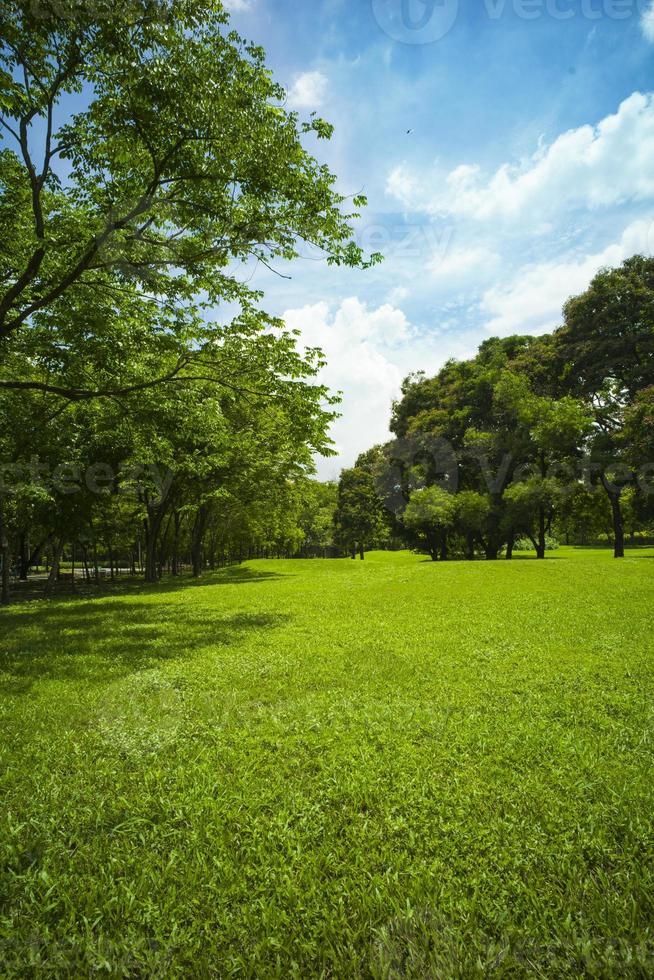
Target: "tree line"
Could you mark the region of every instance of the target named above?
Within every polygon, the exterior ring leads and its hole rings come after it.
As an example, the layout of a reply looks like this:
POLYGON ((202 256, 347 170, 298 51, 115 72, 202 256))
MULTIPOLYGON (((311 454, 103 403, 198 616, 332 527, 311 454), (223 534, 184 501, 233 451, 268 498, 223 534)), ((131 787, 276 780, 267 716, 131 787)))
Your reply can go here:
POLYGON ((586 291, 565 303, 562 326, 549 335, 487 339, 471 360, 451 360, 432 378, 416 373, 405 380, 401 397, 393 406, 390 430, 396 438, 365 453, 341 476, 336 521, 338 538, 350 553, 397 540, 422 548, 436 561, 455 553, 465 558, 510 559, 517 544, 531 548, 541 560, 552 540, 586 544, 602 535, 613 540, 615 557, 624 557, 626 532, 632 539, 654 537, 654 258, 635 255, 618 268, 600 270, 586 291))
POLYGON ((263 309, 263 295, 249 285, 255 267, 291 261, 308 248, 331 264, 363 268, 381 257, 365 257, 353 238, 352 223, 366 199, 338 194, 334 175, 306 149, 330 138, 332 127, 315 115, 305 122, 286 107, 286 94, 266 66, 262 49, 236 35, 219 0, 6 0, 0 12, 0 498, 0 553, 3 602, 8 600, 11 579, 47 562, 52 587, 64 560, 95 570, 142 564, 148 582, 188 562, 193 570, 250 553, 290 553, 325 538, 324 496, 334 492, 312 483, 315 454, 331 452, 327 434, 337 401, 315 378, 323 362, 320 350, 299 348, 296 335, 263 309))

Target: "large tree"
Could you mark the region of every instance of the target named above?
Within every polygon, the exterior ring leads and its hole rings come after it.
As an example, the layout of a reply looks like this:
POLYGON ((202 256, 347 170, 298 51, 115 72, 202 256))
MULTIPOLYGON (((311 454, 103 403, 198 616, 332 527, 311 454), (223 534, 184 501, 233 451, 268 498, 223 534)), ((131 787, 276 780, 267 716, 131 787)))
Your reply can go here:
MULTIPOLYGON (((0 376, 0 387, 36 387, 82 399, 99 390, 122 391, 161 379, 169 381, 201 373, 208 340, 202 310, 222 304, 251 313, 260 299, 238 276, 239 263, 255 261, 266 265, 298 256, 300 242, 317 247, 330 263, 363 264, 362 253, 354 243, 333 175, 304 148, 304 137, 329 138, 332 127, 315 117, 305 124, 284 108, 284 92, 266 67, 262 50, 241 40, 228 26, 227 14, 217 0, 118 0, 114 3, 79 0, 42 0, 37 4, 7 0, 0 13, 0 117, 6 144, 0 155, 0 367, 7 363, 9 341, 30 329, 76 348, 94 338, 109 351, 98 387, 75 378, 15 377, 15 360, 0 376), (104 326, 93 310, 131 301, 138 306, 140 350, 154 349, 162 364, 150 363, 146 378, 129 369, 133 318, 109 318, 104 326)), ((38 344, 29 363, 38 366, 38 344)))
POLYGON ((615 557, 624 557, 624 526, 622 502, 623 490, 633 481, 629 471, 629 458, 622 435, 626 413, 637 398, 640 391, 654 384, 654 259, 635 254, 619 267, 600 270, 586 291, 568 301, 564 308, 564 325, 554 337, 560 379, 569 391, 586 399, 592 407, 595 420, 595 434, 590 446, 597 479, 607 494, 612 513, 615 557))

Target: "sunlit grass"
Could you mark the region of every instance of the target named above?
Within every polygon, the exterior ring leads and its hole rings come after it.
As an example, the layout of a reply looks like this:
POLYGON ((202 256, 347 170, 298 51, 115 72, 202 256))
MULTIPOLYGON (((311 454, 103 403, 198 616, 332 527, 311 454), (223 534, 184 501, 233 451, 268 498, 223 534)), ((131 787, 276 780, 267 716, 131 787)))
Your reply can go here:
POLYGON ((198 584, 131 589, 98 598, 25 603, 0 613, 2 745, 2 975, 437 977, 476 976, 649 976, 654 973, 652 812, 654 552, 640 549, 618 563, 605 551, 561 549, 542 561, 435 563, 407 553, 369 555, 365 561, 267 561, 222 571, 198 584))

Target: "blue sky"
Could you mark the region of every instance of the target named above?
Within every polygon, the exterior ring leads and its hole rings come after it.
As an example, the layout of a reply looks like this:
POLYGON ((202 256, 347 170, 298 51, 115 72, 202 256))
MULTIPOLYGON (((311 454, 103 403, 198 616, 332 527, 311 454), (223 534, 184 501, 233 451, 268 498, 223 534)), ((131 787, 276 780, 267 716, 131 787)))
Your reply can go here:
POLYGON ((235 28, 264 47, 276 78, 288 89, 288 104, 307 116, 313 109, 336 126, 334 139, 315 148, 338 175, 344 193, 365 192, 370 204, 356 229, 360 243, 387 255, 382 266, 366 272, 333 270, 309 256, 280 271, 293 276, 289 281, 256 269, 253 283, 266 291, 266 307, 302 333, 302 342, 323 347, 330 361, 323 379, 344 394, 343 417, 332 429, 339 457, 319 463, 320 475, 332 478, 362 450, 388 437, 389 408, 404 375, 413 370, 435 371, 447 358, 469 356, 483 339, 494 334, 541 333, 557 326, 563 300, 584 288, 599 266, 617 264, 630 253, 654 251, 654 9, 644 0, 332 0, 291 3, 284 0, 228 0, 235 28))

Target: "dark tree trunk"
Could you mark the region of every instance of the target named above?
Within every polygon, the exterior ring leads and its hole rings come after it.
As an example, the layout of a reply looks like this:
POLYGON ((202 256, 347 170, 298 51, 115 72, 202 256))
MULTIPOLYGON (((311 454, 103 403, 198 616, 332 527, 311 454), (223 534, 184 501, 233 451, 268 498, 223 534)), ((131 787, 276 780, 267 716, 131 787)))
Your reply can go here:
POLYGON ((48 535, 39 542, 29 555, 28 562, 27 572, 29 575, 29 570, 34 566, 40 564, 41 551, 49 544, 52 538, 52 535, 48 535))
POLYGON ((506 560, 512 560, 513 556, 513 552, 515 540, 515 536, 512 532, 508 537, 506 551, 506 560))
POLYGON ((359 548, 359 555, 361 560, 364 560, 364 545, 360 543, 359 548))
POLYGON ((9 542, 5 524, 4 500, 2 494, 0 494, 0 560, 2 567, 0 574, 0 603, 4 604, 8 604, 10 600, 10 563, 11 559, 9 542))
POLYGON ((622 513, 620 497, 620 493, 610 495, 610 500, 612 512, 614 541, 614 558, 623 558, 625 555, 624 534, 624 530, 622 513))
POLYGON ((181 519, 179 511, 175 510, 173 514, 174 524, 174 532, 172 550, 171 572, 173 576, 179 576, 179 538, 181 519))
POLYGON ((159 580, 158 557, 158 542, 163 522, 167 509, 167 503, 164 501, 157 505, 147 503, 147 515, 143 522, 145 542, 145 581, 149 583, 155 583, 159 580))
POLYGON ((100 580, 99 567, 97 553, 97 546, 95 536, 93 533, 92 542, 92 551, 94 574, 94 578, 96 585, 99 584, 100 580))
POLYGON ((474 539, 474 535, 472 532, 468 532, 466 536, 466 541, 467 545, 466 550, 466 558, 471 561, 474 560, 474 548, 475 544, 474 539))
POLYGON ((611 505, 614 545, 614 558, 623 558, 625 554, 624 547, 624 528, 621 504, 621 489, 611 485, 604 475, 602 475, 602 483, 607 494, 611 505))
POLYGON ((202 505, 198 508, 192 532, 191 552, 192 568, 193 577, 198 578, 202 572, 202 548, 204 536, 208 519, 208 509, 206 505, 202 505))
POLYGON ((154 583, 158 581, 157 564, 157 540, 159 528, 158 524, 147 519, 144 521, 145 543, 145 582, 154 583))
POLYGON ((85 581, 89 584, 91 580, 91 576, 89 568, 88 559, 88 554, 86 544, 82 548, 82 557, 85 581))
POLYGON ((21 581, 27 581, 30 566, 29 561, 29 545, 27 536, 27 532, 23 531, 20 536, 19 551, 19 577, 21 581))
POLYGON ((59 571, 61 555, 63 547, 63 542, 59 539, 55 539, 53 542, 53 560, 48 579, 45 584, 44 593, 46 596, 50 594, 59 576, 59 571))
POLYGON ((444 531, 441 538, 440 549, 440 557, 441 561, 447 561, 448 557, 448 551, 447 536, 444 531))
POLYGON ((537 559, 545 559, 546 547, 545 511, 543 507, 539 507, 539 516, 538 539, 536 543, 536 553, 537 559))
MULTIPOLYGON (((209 541, 209 548, 208 561, 210 570, 215 572, 216 568, 217 562, 216 556, 217 544, 216 533, 211 533, 209 541)), ((260 549, 257 547, 257 556, 259 556, 260 549)))

